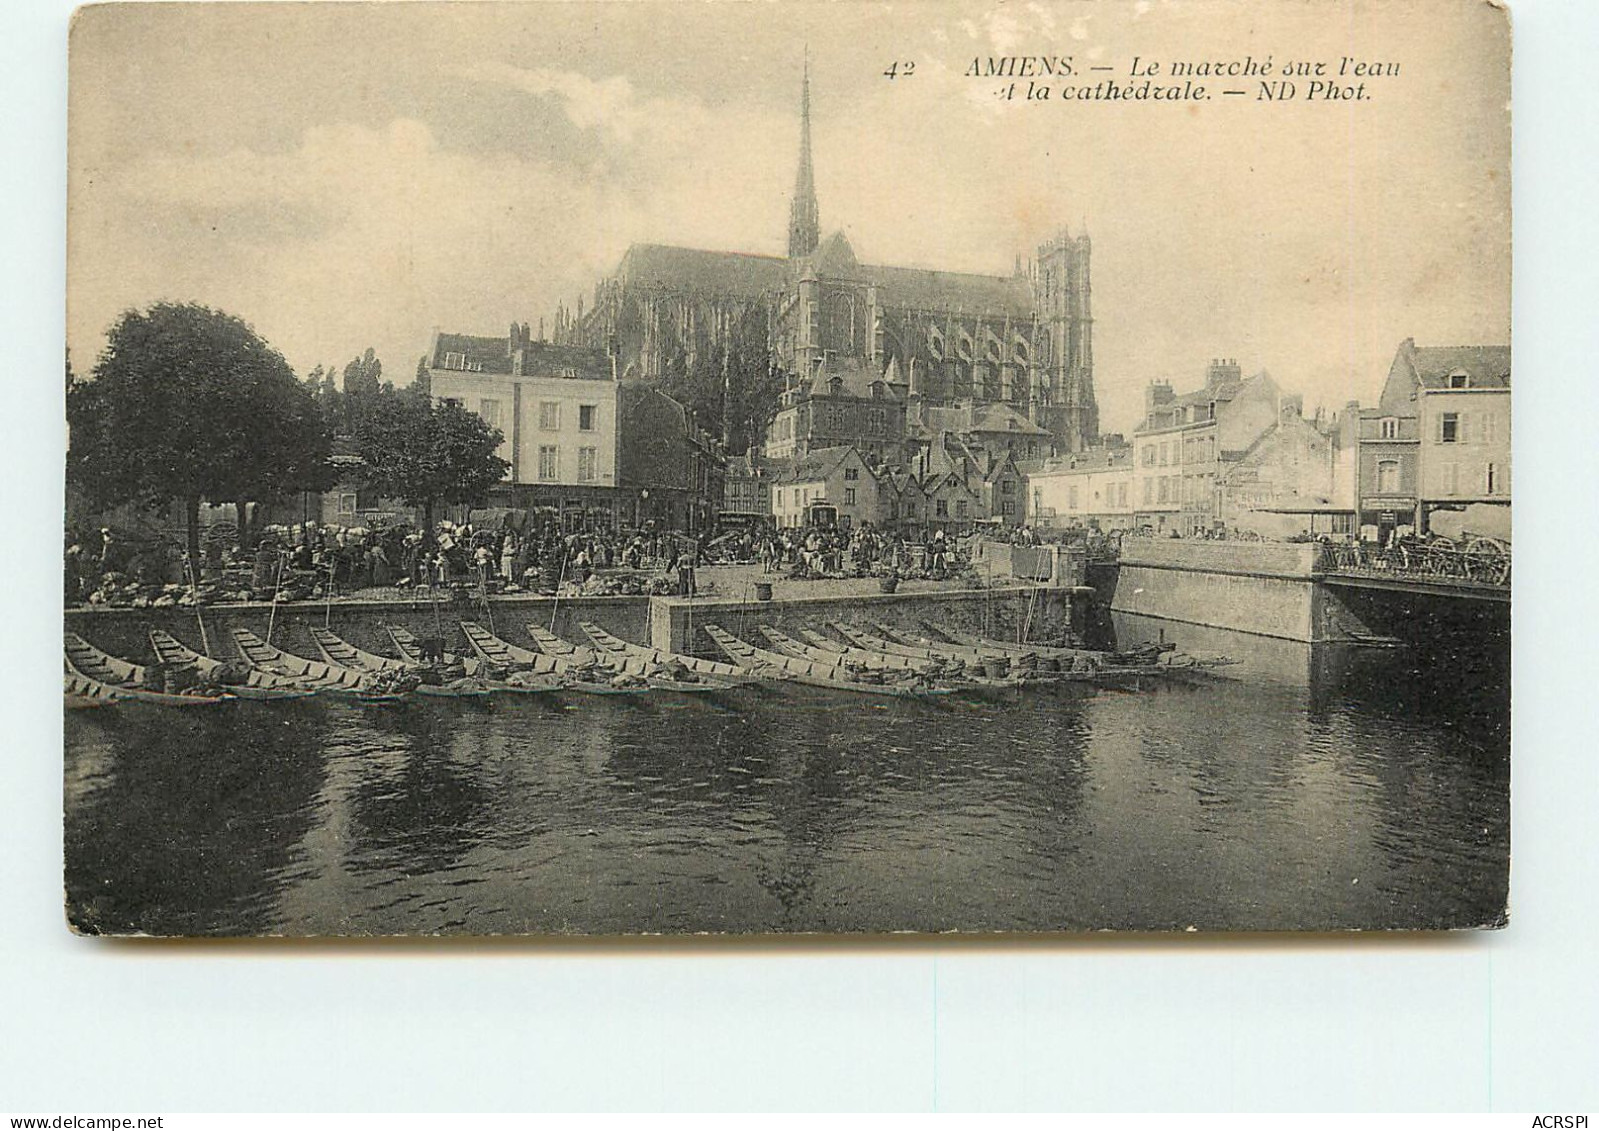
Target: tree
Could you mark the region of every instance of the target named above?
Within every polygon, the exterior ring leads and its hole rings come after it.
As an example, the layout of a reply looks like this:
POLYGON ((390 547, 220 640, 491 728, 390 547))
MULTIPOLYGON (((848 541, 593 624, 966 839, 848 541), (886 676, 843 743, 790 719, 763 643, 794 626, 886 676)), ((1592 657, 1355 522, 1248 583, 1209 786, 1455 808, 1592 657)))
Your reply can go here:
POLYGON ((373 397, 361 419, 355 435, 357 450, 363 462, 362 483, 365 488, 423 509, 425 536, 432 537, 435 505, 479 505, 492 487, 502 480, 509 464, 496 454, 504 434, 455 403, 438 403, 411 389, 397 391, 386 388, 373 397))
POLYGON ((201 501, 241 504, 297 491, 323 489, 331 482, 330 437, 316 402, 285 361, 240 318, 196 304, 157 303, 144 312, 128 310, 112 328, 91 380, 74 383, 68 390, 68 477, 95 506, 183 504, 191 561, 199 558, 198 512, 201 501))
POLYGON ((347 396, 375 395, 380 387, 382 368, 381 361, 375 357, 374 349, 368 347, 363 355, 354 359, 345 366, 343 373, 343 391, 347 396))
POLYGON ((419 359, 416 370, 412 388, 419 396, 431 396, 431 370, 428 363, 430 358, 426 355, 422 355, 419 359))

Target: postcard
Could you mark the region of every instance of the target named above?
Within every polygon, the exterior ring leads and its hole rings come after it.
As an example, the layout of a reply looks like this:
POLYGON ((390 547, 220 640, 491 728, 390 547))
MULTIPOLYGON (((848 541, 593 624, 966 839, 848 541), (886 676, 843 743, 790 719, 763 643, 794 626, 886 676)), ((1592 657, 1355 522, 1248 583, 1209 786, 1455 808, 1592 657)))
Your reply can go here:
POLYGON ((1437 930, 1504 926, 1509 902, 1511 500, 1510 18, 1485 2, 940 2, 910 4, 111 4, 80 9, 71 27, 64 629, 66 922, 80 934, 161 936, 618 935, 1437 930))

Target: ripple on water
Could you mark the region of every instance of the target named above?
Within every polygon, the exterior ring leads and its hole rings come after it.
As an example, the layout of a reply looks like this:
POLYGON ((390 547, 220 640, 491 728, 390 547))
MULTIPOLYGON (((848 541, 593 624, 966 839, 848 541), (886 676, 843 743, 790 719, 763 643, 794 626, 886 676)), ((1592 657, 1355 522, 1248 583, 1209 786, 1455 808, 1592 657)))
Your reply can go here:
POLYGON ((1213 926, 1316 927, 1473 924, 1493 919, 1504 904, 1508 846, 1508 745, 1502 728, 1437 705, 1394 710, 1392 688, 1379 681, 1330 694, 1224 683, 1165 693, 1068 698, 1029 691, 1015 703, 878 701, 799 688, 725 704, 605 701, 373 712, 338 703, 299 703, 291 716, 259 703, 197 723, 160 716, 68 720, 66 774, 68 884, 78 921, 120 930, 154 928, 174 933, 900 929, 1213 926))

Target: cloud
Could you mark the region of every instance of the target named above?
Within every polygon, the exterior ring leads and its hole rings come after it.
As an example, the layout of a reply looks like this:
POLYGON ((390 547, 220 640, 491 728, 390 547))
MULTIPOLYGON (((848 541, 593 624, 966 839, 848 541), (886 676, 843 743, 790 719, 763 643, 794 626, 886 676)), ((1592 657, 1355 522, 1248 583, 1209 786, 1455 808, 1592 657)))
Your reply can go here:
POLYGON ((615 142, 630 144, 650 120, 649 108, 638 103, 630 80, 620 75, 597 80, 576 72, 544 68, 524 68, 500 62, 484 62, 469 68, 464 74, 469 79, 508 86, 535 96, 553 95, 558 98, 572 123, 581 129, 598 129, 615 142))

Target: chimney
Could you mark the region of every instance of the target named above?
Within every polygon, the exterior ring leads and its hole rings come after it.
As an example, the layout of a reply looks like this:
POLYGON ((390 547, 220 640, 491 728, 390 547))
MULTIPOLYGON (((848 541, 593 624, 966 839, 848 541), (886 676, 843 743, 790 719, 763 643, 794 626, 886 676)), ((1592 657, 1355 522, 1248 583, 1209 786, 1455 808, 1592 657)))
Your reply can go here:
POLYGON ((1206 388, 1214 388, 1224 383, 1237 382, 1241 380, 1241 371, 1236 358, 1213 358, 1207 370, 1206 381, 1206 388))

